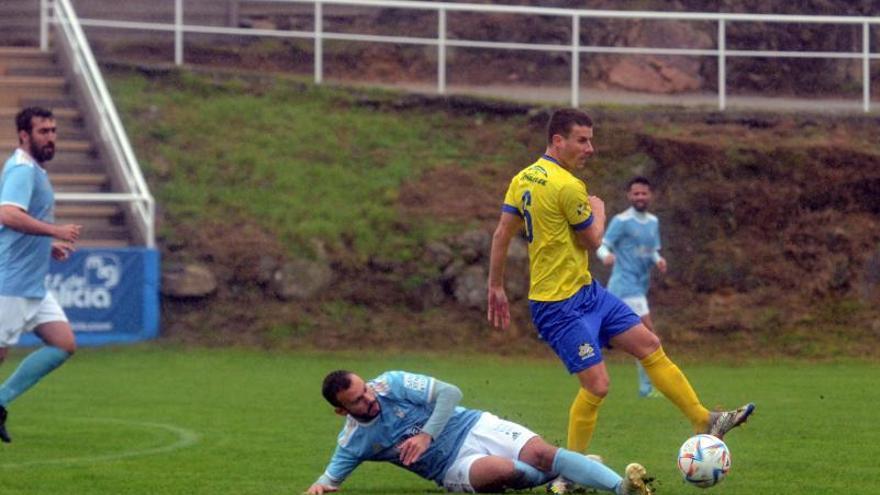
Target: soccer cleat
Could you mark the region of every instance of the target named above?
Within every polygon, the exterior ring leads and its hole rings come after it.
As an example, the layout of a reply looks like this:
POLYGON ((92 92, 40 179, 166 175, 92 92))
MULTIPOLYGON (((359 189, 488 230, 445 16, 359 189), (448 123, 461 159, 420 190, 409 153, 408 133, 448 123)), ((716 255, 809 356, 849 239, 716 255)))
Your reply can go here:
POLYGON ((648 398, 652 399, 656 398, 660 398, 664 397, 657 389, 653 388, 651 390, 645 393, 639 393, 640 398, 648 398))
POLYGON ((553 494, 560 495, 570 493, 574 487, 574 483, 571 481, 561 476, 559 476, 556 478, 547 485, 547 492, 553 494))
POLYGON ((711 412, 707 432, 709 434, 723 440, 724 435, 734 428, 746 422, 756 407, 754 403, 749 403, 735 410, 719 412, 711 412))
POLYGON ((635 463, 631 463, 626 467, 624 475, 618 490, 618 495, 650 495, 654 493, 654 489, 651 485, 652 480, 648 478, 646 470, 641 464, 635 463))
POLYGON ((11 438, 8 433, 5 425, 8 414, 6 407, 0 406, 0 441, 7 443, 11 443, 11 438))

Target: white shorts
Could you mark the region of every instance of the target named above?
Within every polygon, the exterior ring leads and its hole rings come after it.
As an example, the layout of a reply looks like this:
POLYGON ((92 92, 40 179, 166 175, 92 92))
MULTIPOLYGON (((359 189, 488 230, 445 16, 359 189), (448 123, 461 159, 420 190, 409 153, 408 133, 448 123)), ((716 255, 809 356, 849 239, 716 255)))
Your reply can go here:
POLYGON ((6 296, 0 296, 0 347, 9 347, 17 343, 22 333, 31 331, 39 325, 50 322, 68 322, 63 310, 50 291, 42 300, 38 299, 6 296))
POLYGON ((443 487, 450 492, 474 493, 469 476, 471 467, 476 460, 489 456, 498 456, 516 460, 525 444, 538 435, 525 427, 499 418, 493 414, 484 411, 481 416, 468 435, 460 448, 458 455, 449 468, 443 480, 443 487))
POLYGON ((633 296, 621 298, 623 302, 629 306, 640 318, 650 313, 647 298, 644 296, 633 296))

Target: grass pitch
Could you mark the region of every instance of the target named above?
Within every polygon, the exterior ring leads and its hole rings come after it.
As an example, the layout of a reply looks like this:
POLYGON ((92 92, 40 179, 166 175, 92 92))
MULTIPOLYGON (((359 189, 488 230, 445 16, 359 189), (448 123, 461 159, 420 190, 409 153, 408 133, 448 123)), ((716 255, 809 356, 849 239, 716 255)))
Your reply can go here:
MULTIPOLYGON (((246 350, 185 349, 146 345, 128 348, 86 349, 11 406, 9 424, 14 443, 0 446, 1 494, 245 494, 300 493, 321 473, 331 453, 341 421, 320 396, 320 382, 326 372, 343 366, 369 378, 389 368, 428 373, 461 386, 466 406, 488 410, 528 426, 555 444, 564 442, 568 406, 577 386, 556 361, 467 356, 270 353, 246 350)), ((717 494, 836 493, 875 494, 880 478, 876 463, 880 434, 876 426, 880 369, 871 363, 814 364, 793 362, 728 365, 682 365, 706 404, 732 406, 751 400, 759 405, 750 423, 727 437, 734 464, 728 479, 711 491, 717 494)), ((610 466, 619 471, 631 460, 641 461, 658 480, 658 494, 696 494, 700 492, 680 481, 675 465, 676 448, 691 434, 685 421, 667 401, 636 398, 634 366, 628 360, 611 363, 614 390, 604 404, 591 450, 604 456, 610 466)), ((371 463, 363 465, 343 486, 343 492, 356 494, 441 492, 436 486, 396 467, 371 463)), ((5 378, 23 355, 19 350, 2 368, 5 378)))

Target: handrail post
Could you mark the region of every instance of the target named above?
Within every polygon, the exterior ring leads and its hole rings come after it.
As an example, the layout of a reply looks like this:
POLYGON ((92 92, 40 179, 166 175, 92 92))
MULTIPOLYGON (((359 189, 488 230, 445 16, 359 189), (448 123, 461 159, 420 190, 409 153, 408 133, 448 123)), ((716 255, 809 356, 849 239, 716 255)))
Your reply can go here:
POLYGON ((579 93, 580 89, 579 78, 580 68, 579 70, 580 44, 580 16, 575 13, 572 17, 571 66, 571 106, 576 109, 579 105, 579 93))
POLYGON ((446 9, 442 7, 438 9, 438 55, 437 90, 439 94, 446 94, 446 46, 447 24, 447 13, 446 9))
POLYGON ((49 0, 40 0, 39 9, 40 7, 40 24, 39 28, 40 44, 40 50, 44 52, 48 51, 49 47, 49 0))
POLYGON ((870 24, 866 21, 863 25, 863 112, 870 112, 871 87, 870 60, 871 55, 870 42, 870 24))
POLYGON ((719 110, 725 110, 726 106, 726 44, 725 19, 719 19, 718 30, 718 88, 719 110))
POLYGON ((174 55, 175 65, 179 66, 183 64, 183 0, 175 0, 175 17, 174 40, 174 55))
POLYGON ((322 80, 323 66, 322 60, 323 56, 322 29, 322 3, 316 0, 314 8, 314 34, 315 38, 314 53, 314 79, 316 84, 321 84, 322 80))

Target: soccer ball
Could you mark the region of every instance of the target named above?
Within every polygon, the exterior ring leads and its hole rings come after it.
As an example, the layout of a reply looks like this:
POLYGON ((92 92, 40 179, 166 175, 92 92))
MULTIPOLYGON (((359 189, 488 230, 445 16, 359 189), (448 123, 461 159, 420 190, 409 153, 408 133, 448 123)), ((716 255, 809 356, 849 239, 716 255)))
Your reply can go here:
POLYGON ((686 440, 679 450, 677 464, 680 471, 687 482, 698 487, 707 488, 716 485, 727 475, 731 466, 731 458, 729 450, 725 443, 717 437, 705 434, 698 434, 686 440))

